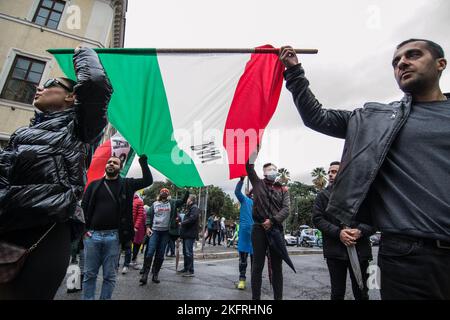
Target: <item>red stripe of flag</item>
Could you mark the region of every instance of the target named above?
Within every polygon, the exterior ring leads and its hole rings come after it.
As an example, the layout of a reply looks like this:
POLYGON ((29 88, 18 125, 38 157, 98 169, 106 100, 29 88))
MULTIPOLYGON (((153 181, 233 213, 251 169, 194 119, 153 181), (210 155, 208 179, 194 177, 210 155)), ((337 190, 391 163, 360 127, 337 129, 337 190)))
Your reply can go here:
POLYGON ((87 180, 86 188, 92 181, 97 180, 103 177, 105 173, 105 169, 107 162, 111 156, 112 151, 111 144, 111 139, 109 139, 106 141, 96 149, 94 154, 89 168, 87 174, 87 180))
MULTIPOLYGON (((245 167, 245 164, 251 154, 261 142, 263 132, 275 112, 279 99, 282 87, 284 67, 276 54, 252 54, 250 59, 246 66, 245 70, 238 83, 228 115, 225 127, 223 141, 224 146, 227 151, 229 164, 229 177, 232 179, 247 175, 245 167), (241 128, 244 132, 250 129, 256 130, 256 140, 245 138, 245 142, 235 136, 231 139, 229 133, 241 128), (245 161, 241 161, 243 157, 245 161)), ((273 48, 271 45, 267 45, 258 48, 273 48)))

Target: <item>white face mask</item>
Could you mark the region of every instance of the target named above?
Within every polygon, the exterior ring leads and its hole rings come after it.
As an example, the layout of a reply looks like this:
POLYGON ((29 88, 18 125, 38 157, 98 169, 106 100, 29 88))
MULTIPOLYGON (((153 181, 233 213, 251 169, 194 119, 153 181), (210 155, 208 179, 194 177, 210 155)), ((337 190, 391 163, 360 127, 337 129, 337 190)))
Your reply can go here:
POLYGON ((275 181, 278 175, 278 172, 275 170, 270 170, 266 172, 265 176, 268 180, 273 181, 275 181))

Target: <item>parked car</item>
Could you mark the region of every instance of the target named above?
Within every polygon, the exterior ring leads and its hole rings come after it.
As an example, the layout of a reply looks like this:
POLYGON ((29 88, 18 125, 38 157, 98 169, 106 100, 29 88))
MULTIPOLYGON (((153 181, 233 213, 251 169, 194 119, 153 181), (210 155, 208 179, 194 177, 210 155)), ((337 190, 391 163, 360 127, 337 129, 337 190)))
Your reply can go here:
POLYGON ((317 231, 319 230, 311 228, 307 228, 309 229, 302 229, 298 241, 298 245, 305 247, 321 246, 321 238, 317 236, 318 232, 317 231))
POLYGON ((292 231, 291 234, 294 236, 300 237, 302 230, 307 229, 311 229, 311 227, 307 225, 300 225, 298 228, 298 229, 292 231))
POLYGON ((286 234, 284 235, 285 241, 286 246, 295 245, 297 245, 297 237, 294 236, 289 234, 286 234))
POLYGON ((379 246, 381 237, 381 232, 377 232, 371 236, 370 237, 370 242, 372 246, 379 246))

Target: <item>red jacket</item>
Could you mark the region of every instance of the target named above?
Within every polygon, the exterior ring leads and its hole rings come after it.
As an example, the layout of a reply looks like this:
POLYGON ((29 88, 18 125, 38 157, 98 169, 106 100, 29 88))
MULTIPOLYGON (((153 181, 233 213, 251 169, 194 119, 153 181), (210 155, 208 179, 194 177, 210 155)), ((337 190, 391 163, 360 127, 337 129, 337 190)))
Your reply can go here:
POLYGON ((146 217, 144 207, 144 202, 136 195, 134 195, 133 204, 133 217, 134 227, 136 230, 133 242, 138 244, 142 243, 145 236, 145 225, 146 217))

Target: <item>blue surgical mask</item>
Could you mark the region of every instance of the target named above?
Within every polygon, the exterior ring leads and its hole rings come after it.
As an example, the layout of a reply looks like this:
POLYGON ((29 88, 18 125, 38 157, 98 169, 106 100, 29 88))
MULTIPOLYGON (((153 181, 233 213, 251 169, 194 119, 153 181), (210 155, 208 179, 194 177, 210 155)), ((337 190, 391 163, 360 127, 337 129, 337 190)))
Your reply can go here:
POLYGON ((273 181, 275 181, 278 175, 278 172, 275 170, 271 170, 267 172, 265 176, 268 180, 273 181))

